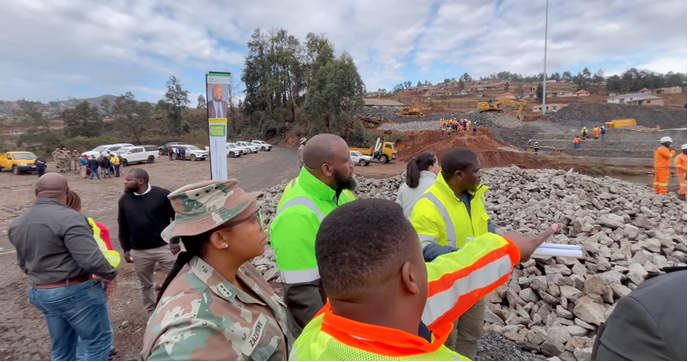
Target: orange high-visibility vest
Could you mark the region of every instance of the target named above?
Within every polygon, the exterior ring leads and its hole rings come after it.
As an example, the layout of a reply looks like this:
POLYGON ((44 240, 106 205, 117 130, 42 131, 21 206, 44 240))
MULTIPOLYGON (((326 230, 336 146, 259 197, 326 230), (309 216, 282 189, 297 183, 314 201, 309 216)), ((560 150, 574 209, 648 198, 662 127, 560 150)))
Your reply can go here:
POLYGON ((675 151, 669 151, 669 149, 661 145, 654 153, 654 168, 666 168, 670 167, 671 163, 671 158, 675 155, 675 151))
POLYGON ((426 263, 428 278, 428 298, 422 317, 422 321, 432 333, 431 341, 396 329, 362 323, 333 314, 329 302, 314 319, 309 322, 300 336, 295 342, 289 356, 290 360, 328 361, 333 360, 373 361, 388 360, 468 360, 443 345, 452 330, 454 321, 480 299, 507 281, 513 267, 520 259, 520 252, 512 242, 495 234, 485 234, 468 243, 461 251, 445 254, 438 257, 431 263, 426 263))

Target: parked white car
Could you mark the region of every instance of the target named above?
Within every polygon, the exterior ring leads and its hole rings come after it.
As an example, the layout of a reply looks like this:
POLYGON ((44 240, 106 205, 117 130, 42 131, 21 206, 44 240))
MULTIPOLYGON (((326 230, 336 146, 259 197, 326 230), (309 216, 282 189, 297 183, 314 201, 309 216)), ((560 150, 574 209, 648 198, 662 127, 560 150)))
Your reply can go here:
POLYGON ((171 147, 174 148, 184 149, 184 153, 185 158, 192 161, 199 160, 204 160, 208 158, 208 151, 202 150, 197 147, 193 145, 175 145, 171 147))
POLYGON ((229 143, 226 144, 227 157, 231 157, 233 158, 240 157, 243 153, 244 155, 244 149, 236 147, 236 145, 229 143))
POLYGON ((82 153, 82 155, 85 155, 91 158, 91 156, 95 156, 97 158, 105 154, 109 151, 112 152, 117 150, 123 147, 134 147, 134 145, 129 143, 117 143, 119 144, 103 145, 99 146, 90 151, 82 153))
POLYGON ((266 141, 258 140, 254 140, 250 143, 259 147, 260 151, 271 151, 272 147, 272 145, 265 142, 266 141))
POLYGON ((370 156, 364 155, 362 154, 358 151, 350 151, 350 157, 353 162, 361 166, 368 166, 373 160, 374 159, 370 156))
POLYGON ((248 147, 240 146, 238 144, 234 143, 227 143, 227 146, 241 150, 244 155, 246 155, 252 152, 248 147))
POLYGON ((158 147, 154 145, 146 146, 123 147, 115 151, 115 153, 119 153, 121 160, 122 165, 126 167, 127 165, 135 163, 140 163, 144 162, 151 163, 155 162, 156 158, 158 158, 160 153, 158 147))
POLYGON ((236 144, 240 146, 249 148, 250 149, 252 153, 258 153, 259 149, 259 146, 255 145, 245 141, 237 141, 236 144))

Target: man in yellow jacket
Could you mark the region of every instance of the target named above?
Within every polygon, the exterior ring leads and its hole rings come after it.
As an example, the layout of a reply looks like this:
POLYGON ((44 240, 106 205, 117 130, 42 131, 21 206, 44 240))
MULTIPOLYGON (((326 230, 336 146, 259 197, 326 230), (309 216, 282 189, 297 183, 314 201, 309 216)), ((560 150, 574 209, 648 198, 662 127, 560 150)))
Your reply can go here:
MULTIPOLYGON (((433 186, 426 191, 414 207, 411 218, 411 222, 418 234, 426 262, 431 262, 441 255, 463 248, 472 240, 495 230, 484 207, 484 194, 488 187, 480 183, 480 162, 477 156, 467 149, 452 149, 442 155, 441 160, 442 171, 433 186)), ((448 347, 473 360, 477 352, 477 343, 483 333, 484 317, 486 302, 479 299, 456 323, 456 340, 448 340, 448 347)))
POLYGON ((557 230, 555 225, 538 236, 526 236, 512 231, 503 237, 493 234, 486 234, 477 238, 462 250, 440 256, 432 263, 424 263, 417 234, 403 213, 403 209, 395 202, 377 199, 366 199, 345 204, 334 210, 323 220, 316 239, 315 250, 320 276, 329 301, 321 311, 306 327, 290 351, 290 360, 330 361, 335 360, 466 360, 466 357, 450 350, 443 345, 453 328, 453 321, 474 303, 507 281, 515 264, 527 260, 536 248, 557 230))

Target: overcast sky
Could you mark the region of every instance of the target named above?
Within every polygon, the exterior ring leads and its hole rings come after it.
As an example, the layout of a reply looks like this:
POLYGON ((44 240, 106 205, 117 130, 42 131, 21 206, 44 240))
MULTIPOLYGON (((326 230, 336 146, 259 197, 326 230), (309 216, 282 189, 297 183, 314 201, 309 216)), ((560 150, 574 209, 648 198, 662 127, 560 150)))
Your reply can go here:
MULTIPOLYGON (((446 78, 458 78, 466 71, 475 78, 504 70, 529 75, 542 72, 545 19, 545 0, 467 0, 457 1, 377 0, 332 0, 328 1, 282 0, 234 1, 224 0, 2 0, 0 4, 0 100, 21 99, 47 101, 72 97, 81 98, 132 91, 140 100, 156 101, 163 96, 166 79, 171 75, 179 76, 185 88, 191 91, 194 105, 197 95, 204 92, 204 73, 209 70, 230 71, 239 80, 247 48, 246 42, 254 29, 282 28, 302 39, 309 32, 322 33, 334 43, 337 52, 346 51, 352 55, 368 90, 388 89, 405 80, 438 82, 446 78)), ((687 0, 551 0, 549 5, 548 72, 568 70, 575 74, 586 66, 594 73, 600 68, 609 76, 633 67, 661 72, 687 72, 687 0)))

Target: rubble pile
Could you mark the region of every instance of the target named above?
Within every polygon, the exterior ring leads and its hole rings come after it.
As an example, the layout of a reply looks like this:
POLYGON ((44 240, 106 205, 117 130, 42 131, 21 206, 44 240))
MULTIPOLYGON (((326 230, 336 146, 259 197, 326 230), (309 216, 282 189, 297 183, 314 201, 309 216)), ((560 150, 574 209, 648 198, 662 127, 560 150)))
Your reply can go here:
POLYGON ((677 109, 669 109, 661 107, 651 107, 620 104, 603 104, 581 103, 574 103, 568 105, 555 113, 543 117, 541 121, 555 123, 559 125, 571 127, 577 130, 585 126, 589 128, 598 125, 604 125, 604 122, 608 122, 615 119, 621 119, 632 118, 636 120, 637 125, 652 128, 659 126, 663 129, 680 128, 686 128, 686 114, 685 110, 677 109))
MULTIPOLYGON (((674 196, 653 195, 651 188, 607 177, 595 178, 576 173, 556 170, 523 170, 513 167, 484 170, 482 182, 491 188, 486 194, 486 207, 500 235, 512 230, 535 234, 555 223, 559 225, 558 232, 547 242, 581 245, 586 254, 585 259, 563 258, 532 259, 516 266, 509 281, 486 297, 489 302, 485 317, 486 331, 499 332, 512 341, 557 360, 589 360, 592 344, 598 328, 612 312, 618 299, 630 293, 651 273, 659 273, 663 267, 686 264, 686 204, 674 196)), ((383 180, 358 179, 357 197, 395 199, 397 189, 404 180, 404 174, 383 180)), ((275 209, 286 182, 266 191, 260 207, 267 224, 274 218, 275 209)), ((274 251, 268 248, 262 257, 252 260, 268 280, 280 282, 274 259, 274 251)))

